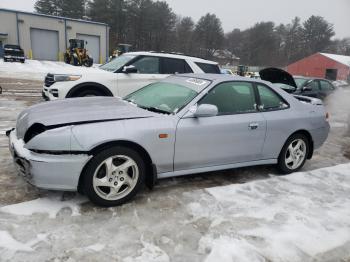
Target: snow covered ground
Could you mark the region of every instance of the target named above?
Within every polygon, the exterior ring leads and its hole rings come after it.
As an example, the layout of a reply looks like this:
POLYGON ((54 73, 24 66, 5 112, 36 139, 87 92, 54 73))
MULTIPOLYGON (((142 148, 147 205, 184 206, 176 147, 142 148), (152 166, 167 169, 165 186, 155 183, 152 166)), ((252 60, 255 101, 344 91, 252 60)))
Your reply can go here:
POLYGON ((105 209, 93 207, 81 196, 68 196, 65 200, 60 193, 49 193, 41 198, 16 204, 0 207, 0 252, 2 261, 70 261, 158 261, 204 261, 211 262, 250 261, 340 261, 350 258, 350 163, 336 166, 282 177, 272 176, 267 179, 184 192, 180 194, 176 191, 169 194, 144 193, 131 203, 120 207, 105 209))
MULTIPOLYGON (((77 74, 83 71, 87 71, 94 70, 93 68, 79 67, 74 66, 66 64, 63 62, 49 61, 27 60, 23 64, 19 62, 4 62, 3 59, 0 59, 0 76, 6 78, 26 79, 37 80, 43 80, 46 74, 51 72, 58 73, 64 73, 77 74)), ((98 67, 97 63, 94 67, 98 67)))
POLYGON ((105 209, 94 206, 83 196, 71 193, 54 192, 35 189, 17 176, 7 148, 7 139, 3 133, 15 124, 16 115, 27 106, 41 101, 40 96, 31 95, 40 92, 42 81, 32 81, 42 78, 48 71, 61 68, 68 71, 71 66, 62 63, 30 61, 36 68, 30 71, 28 67, 21 69, 19 64, 10 70, 0 59, 0 83, 6 91, 0 98, 0 261, 107 261, 138 262, 197 261, 214 262, 239 261, 341 261, 350 262, 350 108, 350 88, 341 88, 326 101, 326 106, 331 115, 331 132, 329 138, 322 148, 316 152, 312 160, 308 161, 302 172, 281 177, 276 175, 276 168, 269 166, 247 168, 162 180, 153 191, 143 190, 131 203, 118 207, 105 209))

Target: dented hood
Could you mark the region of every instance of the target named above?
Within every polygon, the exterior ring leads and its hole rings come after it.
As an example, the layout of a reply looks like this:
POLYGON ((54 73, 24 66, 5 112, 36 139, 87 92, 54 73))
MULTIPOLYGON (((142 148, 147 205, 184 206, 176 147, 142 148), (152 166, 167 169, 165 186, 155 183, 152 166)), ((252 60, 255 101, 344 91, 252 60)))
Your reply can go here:
POLYGON ((268 81, 272 83, 278 83, 290 86, 297 88, 296 82, 295 81, 292 75, 291 75, 287 72, 281 69, 277 68, 265 68, 259 72, 259 74, 262 80, 268 81))
POLYGON ((34 124, 41 124, 47 127, 54 126, 84 124, 84 123, 105 121, 129 119, 152 117, 157 115, 156 113, 150 112, 137 107, 118 98, 112 97, 90 97, 88 98, 75 98, 42 103, 28 108, 20 113, 17 120, 17 135, 19 138, 23 138, 26 131, 34 124))

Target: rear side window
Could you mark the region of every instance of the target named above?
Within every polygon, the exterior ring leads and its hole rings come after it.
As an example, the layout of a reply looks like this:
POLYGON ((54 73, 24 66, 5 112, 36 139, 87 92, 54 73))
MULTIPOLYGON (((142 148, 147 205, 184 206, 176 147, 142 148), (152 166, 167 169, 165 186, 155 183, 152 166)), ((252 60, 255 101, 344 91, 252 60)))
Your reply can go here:
POLYGON ((266 86, 262 85, 257 85, 258 92, 260 97, 260 101, 261 103, 260 108, 265 111, 275 110, 284 109, 289 107, 282 98, 278 95, 272 90, 266 86))
POLYGON ((221 72, 218 66, 218 65, 213 64, 209 64, 196 62, 196 65, 202 69, 204 73, 207 73, 220 74, 221 72))
POLYGON ((162 58, 161 61, 161 73, 164 74, 174 74, 179 73, 177 74, 189 73, 193 73, 192 69, 189 66, 185 60, 181 59, 166 58, 162 58))
POLYGON ((321 90, 324 91, 333 91, 334 89, 333 87, 329 82, 325 81, 320 81, 321 90))

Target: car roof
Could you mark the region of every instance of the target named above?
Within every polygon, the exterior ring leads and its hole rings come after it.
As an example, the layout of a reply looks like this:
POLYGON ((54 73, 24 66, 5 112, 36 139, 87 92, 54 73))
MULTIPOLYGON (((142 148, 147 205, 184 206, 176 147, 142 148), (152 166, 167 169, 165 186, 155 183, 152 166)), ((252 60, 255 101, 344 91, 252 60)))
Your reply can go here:
POLYGON ((330 82, 328 79, 315 77, 298 76, 293 76, 293 78, 303 79, 308 80, 322 80, 330 82))
POLYGON ((207 74, 201 73, 203 74, 197 73, 190 73, 188 74, 178 74, 171 76, 174 77, 179 77, 196 78, 210 81, 214 82, 215 81, 221 82, 228 81, 242 81, 251 82, 266 83, 270 83, 259 79, 244 77, 235 75, 221 74, 207 74))
POLYGON ((219 63, 212 61, 196 57, 183 55, 184 54, 165 53, 161 52, 145 51, 138 51, 136 52, 129 52, 125 54, 136 55, 145 55, 150 56, 165 57, 170 58, 185 59, 190 60, 194 62, 204 63, 216 65, 219 63))

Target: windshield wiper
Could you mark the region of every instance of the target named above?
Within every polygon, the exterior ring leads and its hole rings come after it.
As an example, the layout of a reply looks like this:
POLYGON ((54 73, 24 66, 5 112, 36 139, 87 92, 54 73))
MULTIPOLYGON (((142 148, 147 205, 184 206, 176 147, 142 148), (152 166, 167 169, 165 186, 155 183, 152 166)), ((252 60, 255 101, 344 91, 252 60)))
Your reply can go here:
POLYGON ((141 106, 137 106, 139 107, 146 110, 158 113, 168 114, 172 114, 171 113, 165 110, 159 109, 155 107, 149 107, 141 106))

